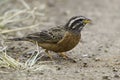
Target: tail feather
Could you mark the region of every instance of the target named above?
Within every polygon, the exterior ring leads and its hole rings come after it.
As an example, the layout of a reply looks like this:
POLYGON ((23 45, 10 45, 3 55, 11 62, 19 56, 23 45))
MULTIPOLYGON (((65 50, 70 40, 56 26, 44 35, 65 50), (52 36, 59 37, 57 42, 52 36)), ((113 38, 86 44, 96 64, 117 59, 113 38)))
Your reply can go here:
POLYGON ((16 38, 6 39, 9 41, 27 41, 27 39, 23 37, 21 38, 16 38))

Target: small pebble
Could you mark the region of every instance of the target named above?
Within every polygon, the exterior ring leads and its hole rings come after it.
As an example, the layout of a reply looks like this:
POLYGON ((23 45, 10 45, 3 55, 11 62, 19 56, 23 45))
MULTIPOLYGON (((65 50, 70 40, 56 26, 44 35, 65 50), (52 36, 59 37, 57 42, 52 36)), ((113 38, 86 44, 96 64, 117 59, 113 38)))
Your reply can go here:
POLYGON ((120 78, 120 76, 116 74, 113 76, 116 78, 120 78))
POLYGON ((93 60, 98 61, 100 61, 100 58, 93 58, 93 60))
POLYGON ((109 52, 107 51, 109 50, 104 50, 105 53, 109 52))
POLYGON ((83 63, 83 67, 88 67, 88 64, 87 63, 83 63))
POLYGON ((111 80, 109 78, 109 76, 104 76, 102 78, 107 80, 111 80))
POLYGON ((89 55, 88 54, 84 54, 84 55, 81 56, 83 57, 88 57, 89 55))
POLYGON ((113 68, 113 72, 117 72, 119 71, 115 68, 113 68))
POLYGON ((57 70, 61 70, 60 66, 59 68, 58 66, 57 70))
POLYGON ((79 73, 78 69, 76 72, 75 70, 75 73, 79 73))
POLYGON ((38 73, 41 75, 44 75, 44 73, 42 72, 38 73))

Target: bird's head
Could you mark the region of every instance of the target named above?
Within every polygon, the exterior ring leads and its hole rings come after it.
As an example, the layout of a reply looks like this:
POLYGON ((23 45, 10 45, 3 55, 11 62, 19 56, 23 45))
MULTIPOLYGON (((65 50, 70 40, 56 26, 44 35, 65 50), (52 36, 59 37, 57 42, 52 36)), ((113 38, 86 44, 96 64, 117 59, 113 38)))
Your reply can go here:
POLYGON ((72 32, 76 34, 80 34, 81 31, 86 24, 91 22, 91 20, 83 16, 77 16, 73 17, 67 22, 65 26, 64 26, 66 30, 72 32))

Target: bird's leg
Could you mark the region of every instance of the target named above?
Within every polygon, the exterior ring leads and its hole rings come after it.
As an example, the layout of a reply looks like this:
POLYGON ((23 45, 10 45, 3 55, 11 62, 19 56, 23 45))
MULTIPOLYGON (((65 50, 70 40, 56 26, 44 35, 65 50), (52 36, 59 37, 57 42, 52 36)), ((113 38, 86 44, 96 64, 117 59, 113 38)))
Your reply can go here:
POLYGON ((58 54, 63 57, 63 58, 67 60, 67 59, 75 63, 77 62, 73 59, 69 57, 64 53, 66 52, 62 52, 58 54))
POLYGON ((53 60, 52 55, 49 55, 51 54, 47 51, 49 50, 45 50, 45 51, 50 59, 53 60))
POLYGON ((66 52, 62 52, 58 54, 64 58, 64 59, 68 59, 69 57, 64 53, 66 52))

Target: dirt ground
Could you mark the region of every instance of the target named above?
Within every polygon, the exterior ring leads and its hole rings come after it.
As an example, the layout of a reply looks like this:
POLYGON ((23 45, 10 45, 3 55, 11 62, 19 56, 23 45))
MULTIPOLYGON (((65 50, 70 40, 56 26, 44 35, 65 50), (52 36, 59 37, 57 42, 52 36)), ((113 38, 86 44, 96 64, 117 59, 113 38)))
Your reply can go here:
MULTIPOLYGON (((45 59, 44 60, 45 56, 40 61, 34 65, 37 68, 33 70, 17 70, 2 68, 0 68, 0 80, 53 80, 120 80, 120 0, 25 0, 26 2, 32 9, 36 7, 38 11, 45 15, 42 17, 37 17, 37 19, 36 23, 39 22, 43 22, 43 24, 41 24, 33 29, 25 30, 3 34, 1 35, 8 37, 14 37, 23 36, 30 33, 40 31, 40 30, 49 28, 53 26, 58 25, 65 24, 67 20, 73 16, 78 15, 82 15, 87 17, 91 19, 93 22, 92 24, 86 26, 82 32, 82 42, 81 42, 72 50, 66 53, 69 55, 69 56, 77 61, 77 63, 73 63, 67 60, 64 60, 56 56, 54 56, 54 61, 51 62, 50 59, 45 59)), ((9 52, 7 52, 15 58, 16 53, 23 55, 23 52, 27 53, 25 52, 27 47, 31 50, 31 48, 35 47, 35 45, 31 43, 27 42, 11 42, 7 44, 9 52), (14 50, 12 49, 14 46, 14 50)), ((5 12, 14 9, 22 10, 25 9, 25 8, 19 0, 8 0, 8 1, 4 3, 0 3, 0 16, 4 15, 5 12)), ((31 25, 32 19, 19 23, 10 23, 5 25, 8 29, 12 29, 25 26, 31 25)))

